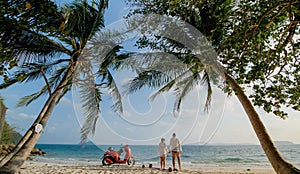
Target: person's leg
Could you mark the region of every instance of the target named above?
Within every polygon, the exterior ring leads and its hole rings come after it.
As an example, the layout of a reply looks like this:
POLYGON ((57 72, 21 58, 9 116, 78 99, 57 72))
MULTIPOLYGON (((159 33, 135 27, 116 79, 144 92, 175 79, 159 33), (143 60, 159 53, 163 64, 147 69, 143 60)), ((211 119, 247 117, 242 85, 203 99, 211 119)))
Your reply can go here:
POLYGON ((163 156, 162 159, 162 168, 164 171, 166 164, 166 156, 163 156))
POLYGON ((172 152, 172 159, 173 171, 175 168, 175 160, 176 152, 172 152))
POLYGON ((177 158, 178 162, 179 170, 181 170, 181 164, 180 153, 177 153, 177 158))
POLYGON ((160 156, 160 169, 162 169, 163 165, 163 158, 164 157, 160 156))

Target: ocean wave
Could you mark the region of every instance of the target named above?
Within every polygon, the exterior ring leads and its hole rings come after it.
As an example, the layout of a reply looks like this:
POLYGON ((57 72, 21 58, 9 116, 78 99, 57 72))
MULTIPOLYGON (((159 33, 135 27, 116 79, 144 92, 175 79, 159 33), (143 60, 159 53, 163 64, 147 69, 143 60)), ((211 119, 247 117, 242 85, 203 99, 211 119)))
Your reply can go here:
POLYGON ((225 158, 221 160, 217 160, 216 162, 223 163, 257 163, 261 161, 257 160, 248 158, 244 158, 234 157, 228 157, 230 158, 225 158))
POLYGON ((240 162, 244 160, 242 158, 234 157, 232 158, 225 158, 224 161, 233 162, 240 162))
POLYGON ((101 164, 101 159, 97 160, 99 159, 91 159, 75 158, 53 158, 38 156, 37 156, 33 158, 33 160, 41 162, 54 163, 72 164, 101 164))
POLYGON ((182 156, 181 154, 181 158, 192 158, 192 156, 183 154, 182 156))

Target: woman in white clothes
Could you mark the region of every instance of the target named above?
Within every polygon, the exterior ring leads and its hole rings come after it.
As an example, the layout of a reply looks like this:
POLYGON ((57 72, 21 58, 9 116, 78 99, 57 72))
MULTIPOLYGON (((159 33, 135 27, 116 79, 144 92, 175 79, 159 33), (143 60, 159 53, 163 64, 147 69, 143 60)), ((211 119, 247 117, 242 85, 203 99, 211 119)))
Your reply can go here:
POLYGON ((165 139, 163 138, 161 138, 161 141, 158 146, 158 154, 160 157, 160 169, 163 169, 164 171, 166 164, 166 158, 168 151, 167 144, 166 146, 165 139))
POLYGON ((182 149, 179 139, 177 138, 175 133, 173 133, 173 135, 170 141, 170 149, 172 153, 172 160, 173 170, 176 171, 177 169, 175 167, 175 157, 177 158, 178 162, 179 170, 181 170, 181 165, 180 154, 182 153, 182 149))

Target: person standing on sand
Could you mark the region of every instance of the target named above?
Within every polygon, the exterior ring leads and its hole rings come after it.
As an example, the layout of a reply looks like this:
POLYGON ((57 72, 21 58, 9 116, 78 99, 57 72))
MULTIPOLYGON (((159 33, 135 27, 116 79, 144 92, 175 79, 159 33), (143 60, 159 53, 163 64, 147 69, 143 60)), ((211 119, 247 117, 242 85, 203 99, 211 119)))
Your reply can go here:
POLYGON ((165 139, 163 138, 161 138, 161 141, 158 146, 158 154, 160 158, 160 169, 163 169, 164 170, 166 166, 166 158, 168 151, 167 144, 166 146, 165 139))
POLYGON ((170 141, 170 149, 172 153, 172 160, 173 170, 176 171, 177 169, 175 167, 175 157, 177 157, 178 162, 179 170, 181 170, 181 165, 180 154, 182 153, 182 149, 179 139, 177 138, 175 133, 174 132, 170 141))

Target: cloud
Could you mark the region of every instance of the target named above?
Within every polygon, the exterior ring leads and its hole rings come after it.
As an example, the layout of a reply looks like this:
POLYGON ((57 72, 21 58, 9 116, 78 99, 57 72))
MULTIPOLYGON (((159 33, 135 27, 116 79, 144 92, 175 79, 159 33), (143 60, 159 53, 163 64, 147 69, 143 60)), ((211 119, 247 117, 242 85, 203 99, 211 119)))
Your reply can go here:
POLYGON ((71 105, 73 108, 73 104, 72 100, 66 97, 63 97, 60 101, 61 104, 69 106, 71 105))
POLYGON ((31 115, 27 113, 17 113, 16 111, 8 109, 6 115, 7 118, 13 120, 17 121, 19 122, 32 120, 36 118, 38 116, 34 115, 31 115))
POLYGON ((18 116, 18 118, 23 119, 32 119, 33 117, 27 114, 23 113, 19 113, 18 116))
POLYGON ((52 125, 53 126, 46 127, 46 131, 49 133, 55 133, 56 129, 57 130, 56 126, 52 125))

